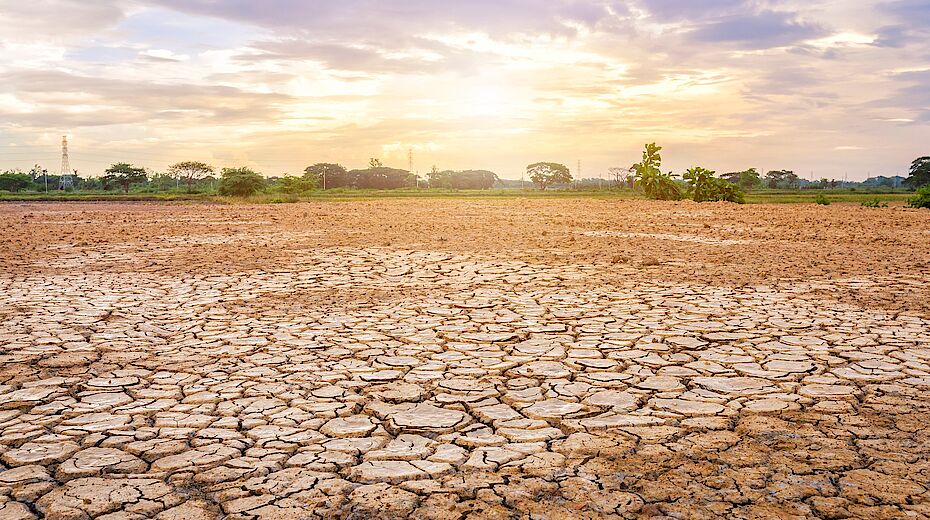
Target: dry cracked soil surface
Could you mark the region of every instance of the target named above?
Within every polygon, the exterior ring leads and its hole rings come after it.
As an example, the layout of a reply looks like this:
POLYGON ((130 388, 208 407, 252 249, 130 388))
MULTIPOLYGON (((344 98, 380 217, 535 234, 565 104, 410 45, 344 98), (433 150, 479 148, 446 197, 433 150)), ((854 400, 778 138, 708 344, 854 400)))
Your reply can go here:
POLYGON ((930 211, 843 205, 752 206, 596 200, 409 200, 255 206, 124 204, 4 204, 0 210, 0 519, 111 520, 394 518, 477 519, 560 518, 930 519, 930 211))

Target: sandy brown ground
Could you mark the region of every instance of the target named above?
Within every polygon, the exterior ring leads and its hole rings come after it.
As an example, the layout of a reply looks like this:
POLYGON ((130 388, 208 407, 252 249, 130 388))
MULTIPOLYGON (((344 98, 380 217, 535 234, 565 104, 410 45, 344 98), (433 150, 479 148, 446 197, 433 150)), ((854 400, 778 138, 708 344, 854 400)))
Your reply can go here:
POLYGON ((130 204, 5 204, 0 210, 0 518, 604 518, 930 518, 930 211, 806 205, 750 206, 598 200, 406 200, 254 206, 130 204))

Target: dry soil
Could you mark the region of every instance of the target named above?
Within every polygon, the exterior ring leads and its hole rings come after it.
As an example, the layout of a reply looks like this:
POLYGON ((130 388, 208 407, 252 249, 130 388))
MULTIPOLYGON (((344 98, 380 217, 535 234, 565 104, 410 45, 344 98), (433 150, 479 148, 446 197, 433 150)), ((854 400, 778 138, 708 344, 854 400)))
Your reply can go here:
POLYGON ((609 518, 930 518, 930 212, 900 208, 868 209, 850 205, 736 205, 571 199, 429 200, 409 199, 252 206, 141 204, 4 204, 0 211, 0 519, 609 518))

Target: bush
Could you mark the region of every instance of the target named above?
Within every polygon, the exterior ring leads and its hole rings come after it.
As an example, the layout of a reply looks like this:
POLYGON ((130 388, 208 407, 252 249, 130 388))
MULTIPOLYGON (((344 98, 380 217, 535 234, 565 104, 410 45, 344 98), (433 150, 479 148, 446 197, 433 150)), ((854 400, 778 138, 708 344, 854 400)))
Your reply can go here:
POLYGON ((714 171, 707 170, 701 167, 695 167, 690 169, 685 173, 684 178, 688 186, 688 193, 695 202, 721 201, 741 203, 744 202, 742 191, 734 184, 724 179, 714 177, 714 171))
POLYGON ((309 177, 303 177, 285 176, 279 180, 278 184, 274 190, 285 194, 292 194, 297 195, 311 191, 317 187, 316 179, 309 177))
POLYGON ((667 200, 680 200, 682 196, 681 187, 667 174, 663 174, 660 169, 661 163, 661 146, 652 143, 646 145, 641 162, 633 165, 631 169, 633 173, 634 186, 642 190, 650 199, 667 200))
POLYGON ((826 196, 822 194, 819 194, 815 197, 814 202, 819 205, 830 205, 830 201, 826 196))
POLYGON ((916 192, 915 197, 908 200, 909 207, 914 208, 925 208, 930 209, 930 185, 918 189, 916 192))
POLYGON ((246 167, 240 168, 224 168, 222 171, 222 179, 219 189, 220 195, 229 196, 246 197, 262 191, 265 186, 265 181, 259 174, 246 167))
POLYGON ((878 197, 861 202, 861 207, 874 208, 886 208, 890 205, 886 202, 881 201, 878 197))

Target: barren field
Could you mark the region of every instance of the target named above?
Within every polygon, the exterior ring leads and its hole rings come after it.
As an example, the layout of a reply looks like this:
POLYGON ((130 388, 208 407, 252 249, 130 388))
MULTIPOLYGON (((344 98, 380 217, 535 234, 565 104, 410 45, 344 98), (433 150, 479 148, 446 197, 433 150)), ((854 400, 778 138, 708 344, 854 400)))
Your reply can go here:
POLYGON ((846 518, 893 519, 930 517, 930 211, 843 205, 734 205, 576 199, 429 200, 405 199, 250 206, 106 203, 0 204, 0 519, 98 519, 546 518, 846 518))

